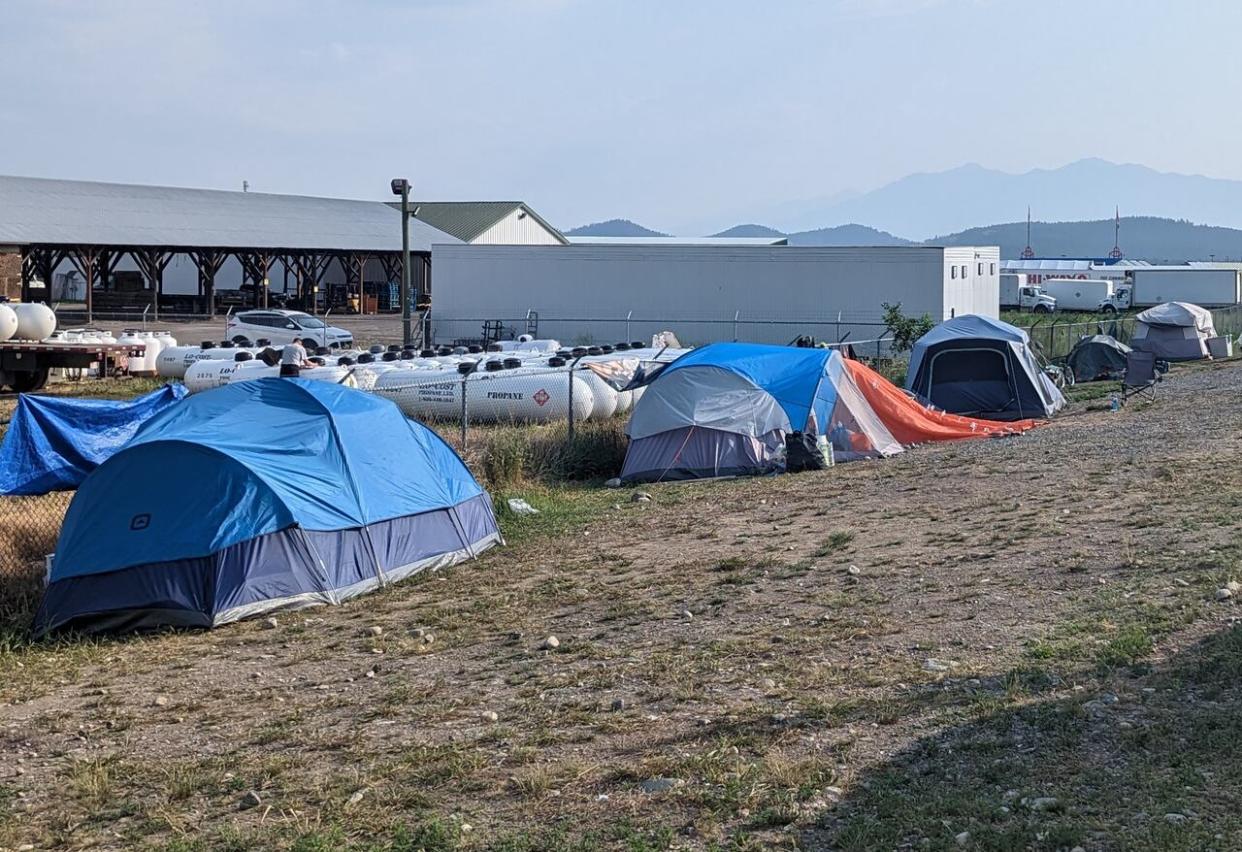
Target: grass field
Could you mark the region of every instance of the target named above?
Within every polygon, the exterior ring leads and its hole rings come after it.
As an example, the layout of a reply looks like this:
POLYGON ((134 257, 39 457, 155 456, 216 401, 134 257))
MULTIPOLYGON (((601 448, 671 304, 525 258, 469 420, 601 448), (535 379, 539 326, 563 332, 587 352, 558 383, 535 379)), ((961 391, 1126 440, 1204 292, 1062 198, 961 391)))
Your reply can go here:
POLYGON ((1173 370, 1151 403, 1133 401, 1117 413, 1085 395, 1060 419, 1023 437, 923 447, 886 461, 839 466, 821 474, 646 488, 650 502, 631 502, 632 491, 533 482, 527 449, 518 465, 497 461, 495 497, 522 496, 542 511, 536 516, 500 516, 509 545, 473 562, 334 607, 279 614, 274 629, 253 621, 209 632, 0 646, 0 730, 9 760, 0 766, 0 847, 205 850, 968 849, 1230 849, 1242 846, 1238 603, 1228 584, 1242 578, 1242 435, 1237 428, 1238 362, 1173 370))

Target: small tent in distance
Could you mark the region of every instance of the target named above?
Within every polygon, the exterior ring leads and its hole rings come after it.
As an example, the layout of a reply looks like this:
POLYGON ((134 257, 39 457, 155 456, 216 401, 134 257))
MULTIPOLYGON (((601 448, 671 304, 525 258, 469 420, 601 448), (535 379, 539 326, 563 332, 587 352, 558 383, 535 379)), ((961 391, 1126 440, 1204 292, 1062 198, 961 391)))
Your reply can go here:
POLYGON ((1066 357, 1066 364, 1072 372, 1075 382, 1089 382, 1107 380, 1119 380, 1124 376, 1126 369, 1126 356, 1132 349, 1109 335, 1097 334, 1081 337, 1066 357))
POLYGON ((786 438, 796 431, 810 437, 825 436, 832 444, 837 461, 893 455, 902 449, 856 387, 841 355, 835 351, 740 343, 717 343, 690 351, 660 371, 645 389, 626 428, 630 441, 621 476, 622 481, 639 482, 680 480, 732 475, 756 475, 784 470, 786 438))
POLYGON ((941 322, 914 344, 906 381, 907 389, 930 404, 951 413, 997 420, 1015 420, 1050 417, 1064 406, 1065 398, 1039 366, 1026 331, 1001 321, 976 315, 965 315, 941 322))
POLYGON ((330 383, 290 379, 262 379, 230 385, 186 399, 148 421, 129 444, 106 460, 81 484, 66 515, 44 601, 35 620, 38 634, 67 627, 89 631, 177 626, 210 627, 277 609, 336 603, 425 569, 446 566, 475 555, 501 539, 489 498, 456 454, 432 430, 406 419, 391 401, 330 383))
POLYGON ((1198 360, 1209 356, 1208 340, 1216 336, 1212 315, 1209 311, 1197 305, 1183 302, 1168 302, 1147 309, 1137 315, 1135 328, 1131 341, 1133 349, 1153 354, 1156 358, 1168 361, 1198 360))

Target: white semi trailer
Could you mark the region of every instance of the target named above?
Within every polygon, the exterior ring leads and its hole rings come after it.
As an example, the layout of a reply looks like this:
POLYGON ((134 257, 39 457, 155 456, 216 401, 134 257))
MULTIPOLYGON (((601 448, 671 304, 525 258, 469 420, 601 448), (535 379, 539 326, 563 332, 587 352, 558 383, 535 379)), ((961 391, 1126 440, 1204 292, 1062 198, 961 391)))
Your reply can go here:
POLYGON ((1064 311, 1096 312, 1114 296, 1114 281, 1099 279, 1062 279, 1054 278, 1044 280, 1041 286, 1046 293, 1054 298, 1058 309, 1064 311))
POLYGON ((1238 270, 1186 267, 1161 267, 1157 268, 1137 268, 1132 271, 1128 282, 1115 284, 1112 297, 1101 303, 1101 310, 1116 312, 1138 307, 1146 307, 1172 301, 1188 302, 1203 307, 1226 307, 1242 303, 1242 292, 1238 270))

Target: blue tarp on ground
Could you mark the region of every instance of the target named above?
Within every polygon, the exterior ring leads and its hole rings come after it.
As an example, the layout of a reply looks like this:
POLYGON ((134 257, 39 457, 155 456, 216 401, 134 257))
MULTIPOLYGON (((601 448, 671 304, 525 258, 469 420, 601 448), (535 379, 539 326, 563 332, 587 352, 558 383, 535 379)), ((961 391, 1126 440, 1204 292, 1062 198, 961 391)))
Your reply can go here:
POLYGON ((129 401, 77 399, 47 396, 21 395, 0 450, 0 495, 35 495, 74 489, 97 467, 131 439, 143 423, 186 395, 184 385, 165 385, 153 392, 129 401))
POLYGON ((52 567, 48 592, 35 624, 40 632, 68 625, 90 630, 171 625, 212 626, 278 608, 337 602, 421 570, 466 559, 500 539, 489 498, 454 451, 426 426, 406 419, 392 401, 328 382, 270 378, 233 384, 192 397, 149 420, 132 440, 83 482, 67 512, 52 567))

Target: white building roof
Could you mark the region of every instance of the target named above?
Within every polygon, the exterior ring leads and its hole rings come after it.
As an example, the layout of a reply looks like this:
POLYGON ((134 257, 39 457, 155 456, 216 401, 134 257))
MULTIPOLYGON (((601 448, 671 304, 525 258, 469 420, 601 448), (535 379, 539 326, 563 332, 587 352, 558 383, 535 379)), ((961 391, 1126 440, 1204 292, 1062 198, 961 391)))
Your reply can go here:
POLYGON ((1033 272, 1052 271, 1056 272, 1069 271, 1089 271, 1092 267, 1091 262, 1086 260, 1054 260, 1032 259, 1020 259, 1016 260, 1001 260, 1001 268, 1007 272, 1033 272))

